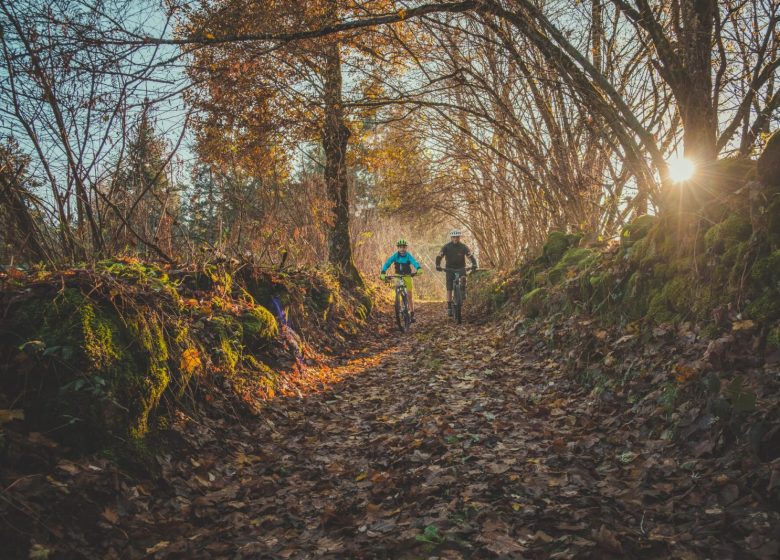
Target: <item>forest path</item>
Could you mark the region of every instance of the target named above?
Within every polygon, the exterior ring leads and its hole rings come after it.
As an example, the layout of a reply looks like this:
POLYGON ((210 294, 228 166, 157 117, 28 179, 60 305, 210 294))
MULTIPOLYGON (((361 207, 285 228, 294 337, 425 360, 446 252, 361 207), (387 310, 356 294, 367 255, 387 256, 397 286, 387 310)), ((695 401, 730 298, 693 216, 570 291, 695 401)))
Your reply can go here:
POLYGON ((669 441, 643 439, 631 418, 595 399, 554 364, 518 350, 494 325, 454 324, 446 320, 443 303, 420 305, 418 322, 407 336, 394 333, 384 317, 371 355, 342 365, 343 380, 323 392, 292 399, 275 398, 261 416, 242 425, 200 426, 200 450, 190 457, 170 456, 163 470, 169 491, 160 493, 139 487, 126 487, 113 519, 113 550, 121 557, 200 558, 593 558, 733 556, 735 548, 723 541, 724 513, 702 502, 713 492, 699 483, 716 472, 693 474, 669 457, 674 451, 669 441))

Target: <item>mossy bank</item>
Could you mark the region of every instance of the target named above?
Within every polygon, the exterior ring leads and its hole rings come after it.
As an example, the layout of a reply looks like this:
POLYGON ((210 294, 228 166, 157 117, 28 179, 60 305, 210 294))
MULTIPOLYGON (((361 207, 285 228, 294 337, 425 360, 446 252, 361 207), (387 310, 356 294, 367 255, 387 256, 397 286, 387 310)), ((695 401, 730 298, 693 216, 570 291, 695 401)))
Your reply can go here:
POLYGON ((342 289, 334 276, 323 270, 268 271, 245 266, 236 271, 222 266, 205 266, 190 270, 169 270, 131 258, 103 261, 91 268, 60 272, 7 270, 1 277, 0 301, 4 317, 0 331, 0 408, 14 411, 15 422, 24 421, 24 430, 64 443, 75 453, 103 450, 143 460, 151 435, 168 424, 168 415, 175 410, 194 410, 213 389, 229 394, 238 403, 253 407, 280 390, 280 372, 294 372, 324 347, 338 347, 357 331, 369 313, 367 293, 357 296, 342 289))

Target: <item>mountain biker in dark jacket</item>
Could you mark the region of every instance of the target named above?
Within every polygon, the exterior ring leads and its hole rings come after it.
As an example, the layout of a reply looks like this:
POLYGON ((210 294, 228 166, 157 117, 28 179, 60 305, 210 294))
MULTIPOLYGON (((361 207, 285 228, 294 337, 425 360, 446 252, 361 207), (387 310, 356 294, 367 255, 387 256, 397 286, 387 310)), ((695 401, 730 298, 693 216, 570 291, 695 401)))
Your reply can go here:
MULTIPOLYGON (((451 241, 443 246, 436 258, 436 270, 442 271, 441 260, 445 259, 445 268, 450 269, 466 269, 466 258, 470 259, 472 271, 477 269, 477 262, 470 249, 460 241, 462 235, 461 231, 456 229, 450 232, 451 241)), ((453 297, 453 289, 455 276, 454 272, 448 271, 446 274, 446 283, 448 302, 448 315, 452 317, 453 311, 452 303, 453 297)), ((463 280, 465 283, 465 276, 463 280)))

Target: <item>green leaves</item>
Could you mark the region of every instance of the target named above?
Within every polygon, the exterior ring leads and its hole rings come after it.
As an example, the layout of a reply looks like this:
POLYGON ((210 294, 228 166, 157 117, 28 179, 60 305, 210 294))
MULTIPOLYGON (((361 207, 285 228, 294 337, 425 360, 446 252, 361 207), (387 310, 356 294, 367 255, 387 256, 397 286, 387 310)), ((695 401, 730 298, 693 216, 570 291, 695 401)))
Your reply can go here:
POLYGON ((422 534, 416 536, 416 540, 420 542, 438 545, 446 542, 446 538, 441 534, 436 526, 432 525, 428 525, 422 534))

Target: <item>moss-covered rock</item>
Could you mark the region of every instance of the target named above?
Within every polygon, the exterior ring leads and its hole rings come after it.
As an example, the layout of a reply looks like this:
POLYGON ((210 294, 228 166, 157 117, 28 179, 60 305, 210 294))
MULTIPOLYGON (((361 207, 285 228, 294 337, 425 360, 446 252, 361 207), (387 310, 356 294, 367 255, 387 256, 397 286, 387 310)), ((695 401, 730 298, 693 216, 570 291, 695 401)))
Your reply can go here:
POLYGON ((659 289, 651 290, 647 314, 650 319, 656 322, 662 322, 680 320, 691 314, 693 306, 693 299, 691 296, 690 283, 687 278, 680 276, 676 276, 667 282, 659 289))
POLYGON ((708 252, 719 254, 723 253, 733 248, 738 244, 746 241, 750 238, 752 231, 752 227, 750 221, 742 215, 736 214, 730 214, 725 220, 712 226, 706 232, 704 237, 705 247, 708 252))
POLYGON ((243 335, 246 342, 251 343, 268 343, 278 335, 279 329, 276 319, 273 314, 264 307, 257 305, 251 307, 242 314, 241 318, 243 335))
MULTIPOLYGON (((160 322, 155 320, 153 313, 130 313, 123 317, 115 306, 89 297, 76 289, 68 288, 45 307, 35 300, 22 306, 17 316, 16 333, 21 338, 39 336, 42 352, 34 356, 26 353, 26 361, 37 375, 42 376, 33 393, 26 395, 31 420, 36 427, 60 426, 60 437, 74 447, 87 450, 120 440, 130 441, 143 438, 148 431, 149 419, 170 381, 168 346, 160 322), (23 310, 37 305, 39 311, 28 313, 23 310)), ((13 378, 4 378, 3 387, 13 386, 13 378)), ((12 372, 4 370, 5 377, 12 372)))
POLYGON ((182 404, 182 399, 195 398, 190 379, 209 370, 220 382, 220 389, 230 387, 247 407, 267 387, 266 396, 273 396, 276 375, 264 361, 276 368, 294 364, 302 344, 272 347, 280 329, 269 307, 278 300, 292 325, 304 334, 316 333, 315 345, 325 339, 326 346, 358 328, 370 310, 353 294, 342 288, 328 271, 292 271, 288 273, 243 267, 237 275, 221 266, 205 266, 202 272, 176 273, 173 280, 163 267, 130 258, 103 260, 92 269, 42 275, 33 272, 0 290, 0 301, 7 313, 0 334, 0 396, 11 398, 25 413, 25 429, 48 433, 77 451, 109 450, 113 457, 149 456, 150 432, 166 423, 167 404, 182 404), (251 289, 268 302, 259 306, 251 289))
POLYGON ((134 371, 125 371, 115 379, 119 391, 125 395, 131 411, 131 420, 130 433, 133 438, 143 438, 149 430, 149 418, 159 402, 171 379, 171 373, 169 367, 169 350, 160 318, 150 315, 139 314, 128 323, 132 334, 132 339, 138 353, 142 367, 134 371))
POLYGON ((726 195, 733 193, 745 186, 747 182, 755 178, 757 169, 757 162, 749 158, 739 157, 731 157, 718 160, 712 165, 711 172, 708 176, 704 178, 709 188, 713 188, 713 184, 721 194, 726 195))
POLYGON ((533 318, 538 316, 545 310, 548 294, 546 288, 537 288, 523 295, 520 301, 521 308, 527 317, 533 318))
POLYGON ((577 268, 584 268, 599 254, 590 249, 582 248, 569 248, 563 255, 555 265, 547 274, 548 281, 553 284, 557 284, 564 280, 570 271, 575 272, 577 268))
POLYGON ((751 280, 755 285, 762 286, 768 286, 772 287, 780 293, 780 248, 766 256, 757 258, 750 270, 750 276, 751 280))
POLYGON ((600 270, 583 276, 583 282, 581 283, 583 295, 587 294, 587 299, 590 303, 591 310, 598 310, 607 302, 613 287, 613 278, 608 271, 600 270))
POLYGON ((626 248, 630 247, 640 240, 645 238, 648 234, 656 221, 656 217, 651 215, 643 215, 637 217, 630 223, 624 227, 621 233, 621 245, 626 248))
POLYGON ((242 357, 244 348, 243 343, 243 328, 241 323, 235 317, 227 315, 215 315, 209 321, 209 326, 216 335, 217 341, 217 345, 215 349, 215 353, 217 357, 218 364, 231 372, 235 371, 242 357))
POLYGON ((552 231, 549 235, 547 240, 543 248, 543 257, 547 264, 551 266, 555 264, 559 261, 570 246, 570 240, 566 233, 558 231, 552 231))
POLYGON ((753 299, 748 305, 746 311, 749 317, 760 322, 770 322, 780 317, 780 299, 776 290, 772 288, 764 288, 758 296, 753 299))

